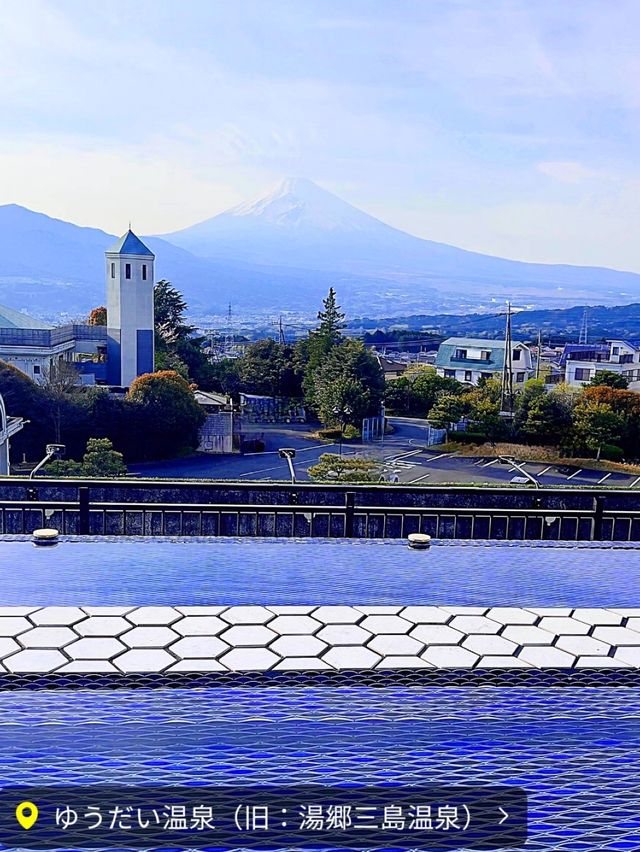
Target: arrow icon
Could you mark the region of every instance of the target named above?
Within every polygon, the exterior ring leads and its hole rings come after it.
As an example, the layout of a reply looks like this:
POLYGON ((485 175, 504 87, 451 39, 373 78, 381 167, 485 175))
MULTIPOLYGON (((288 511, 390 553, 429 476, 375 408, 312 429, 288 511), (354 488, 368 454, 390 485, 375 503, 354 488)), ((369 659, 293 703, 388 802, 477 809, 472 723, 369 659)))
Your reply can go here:
POLYGON ((501 807, 499 807, 499 811, 503 816, 501 820, 499 821, 498 825, 501 825, 509 818, 509 814, 501 807))

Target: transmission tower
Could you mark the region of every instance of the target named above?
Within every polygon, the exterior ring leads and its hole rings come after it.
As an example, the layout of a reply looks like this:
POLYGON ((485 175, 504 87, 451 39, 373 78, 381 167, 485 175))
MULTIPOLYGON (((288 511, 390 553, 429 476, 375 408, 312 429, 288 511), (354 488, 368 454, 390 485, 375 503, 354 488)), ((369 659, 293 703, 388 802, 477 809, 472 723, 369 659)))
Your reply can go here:
POLYGON ((588 344, 588 310, 586 306, 585 306, 582 317, 578 343, 581 344, 588 344))

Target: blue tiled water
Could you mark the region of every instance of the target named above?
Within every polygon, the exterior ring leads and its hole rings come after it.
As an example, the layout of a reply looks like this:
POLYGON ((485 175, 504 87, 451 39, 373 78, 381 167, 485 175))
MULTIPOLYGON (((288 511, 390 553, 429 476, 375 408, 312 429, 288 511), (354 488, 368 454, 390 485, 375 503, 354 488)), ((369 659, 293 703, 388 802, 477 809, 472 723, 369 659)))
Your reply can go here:
POLYGON ((508 543, 440 543, 425 551, 412 550, 402 541, 244 539, 176 540, 161 539, 65 541, 52 548, 37 548, 27 541, 0 541, 0 605, 92 605, 341 604, 415 604, 517 606, 637 606, 640 583, 640 548, 508 543))
POLYGON ((640 772, 640 688, 561 689, 513 688, 291 688, 225 689, 87 692, 0 693, 0 783, 53 784, 117 783, 122 784, 302 784, 306 783, 413 784, 501 783, 524 787, 530 796, 530 850, 638 850, 640 846, 640 772))

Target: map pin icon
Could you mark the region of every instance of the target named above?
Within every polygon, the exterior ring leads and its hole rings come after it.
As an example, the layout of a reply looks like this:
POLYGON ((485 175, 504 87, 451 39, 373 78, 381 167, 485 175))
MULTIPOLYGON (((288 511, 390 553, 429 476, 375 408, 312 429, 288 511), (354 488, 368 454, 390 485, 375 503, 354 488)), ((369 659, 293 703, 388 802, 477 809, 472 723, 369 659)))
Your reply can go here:
POLYGON ((25 801, 17 805, 15 814, 18 822, 23 829, 28 830, 33 827, 38 818, 39 812, 37 807, 33 802, 25 801))

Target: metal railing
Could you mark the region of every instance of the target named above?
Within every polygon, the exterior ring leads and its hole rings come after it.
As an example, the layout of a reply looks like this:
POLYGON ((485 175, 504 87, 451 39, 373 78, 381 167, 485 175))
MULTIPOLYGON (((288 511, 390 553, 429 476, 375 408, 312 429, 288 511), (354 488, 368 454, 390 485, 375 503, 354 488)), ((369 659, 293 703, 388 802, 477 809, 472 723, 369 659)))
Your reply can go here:
POLYGON ((270 483, 242 483, 73 480, 27 480, 11 478, 0 482, 0 534, 27 534, 40 527, 54 527, 66 534, 168 536, 245 536, 401 538, 418 531, 440 538, 512 540, 615 541, 640 541, 640 496, 639 492, 593 489, 431 487, 422 489, 400 486, 355 486, 270 483))

